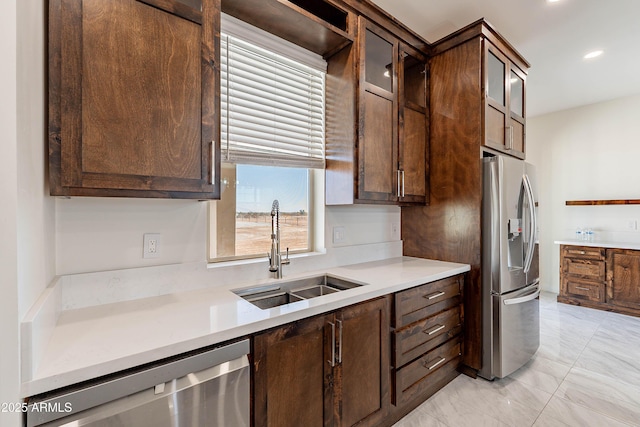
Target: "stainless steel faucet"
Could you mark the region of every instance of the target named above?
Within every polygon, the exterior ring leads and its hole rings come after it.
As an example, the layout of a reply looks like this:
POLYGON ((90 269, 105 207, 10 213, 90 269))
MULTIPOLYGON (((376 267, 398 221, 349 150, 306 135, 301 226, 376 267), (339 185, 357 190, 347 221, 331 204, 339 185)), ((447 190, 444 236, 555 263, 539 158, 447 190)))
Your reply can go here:
POLYGON ((289 255, 289 248, 286 249, 286 258, 283 259, 280 249, 280 237, 279 214, 279 203, 277 199, 272 202, 271 219, 271 252, 268 254, 270 263, 269 268, 269 272, 274 272, 276 278, 282 278, 282 266, 290 264, 289 255))

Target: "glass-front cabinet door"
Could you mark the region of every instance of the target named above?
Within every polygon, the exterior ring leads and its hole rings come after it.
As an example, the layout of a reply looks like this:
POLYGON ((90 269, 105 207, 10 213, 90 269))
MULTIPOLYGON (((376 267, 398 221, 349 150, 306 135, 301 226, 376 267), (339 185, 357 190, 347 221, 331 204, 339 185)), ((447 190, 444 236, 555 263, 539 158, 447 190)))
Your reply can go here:
POLYGON ((358 22, 359 29, 358 44, 360 72, 358 134, 358 151, 357 198, 362 200, 396 204, 398 196, 397 189, 398 163, 397 136, 398 122, 397 118, 398 104, 398 40, 386 31, 360 16, 358 22))
POLYGON ((507 67, 506 59, 500 53, 489 48, 487 51, 487 93, 490 98, 501 106, 506 108, 506 92, 505 79, 507 67))
POLYGON ((365 52, 364 59, 365 81, 386 91, 392 93, 394 92, 395 71, 394 50, 394 43, 387 40, 375 32, 373 28, 366 28, 365 33, 365 52))
POLYGON ((485 145, 523 159, 525 155, 525 85, 526 75, 499 50, 489 42, 485 40, 485 61, 484 65, 485 73, 485 145))
POLYGON ((510 122, 508 125, 509 136, 511 140, 511 149, 517 153, 522 153, 522 158, 524 158, 525 150, 525 81, 526 77, 524 73, 517 68, 514 64, 511 64, 509 80, 509 116, 510 122))
POLYGON ((510 81, 510 112, 520 117, 524 117, 524 78, 520 77, 514 70, 511 70, 510 81))

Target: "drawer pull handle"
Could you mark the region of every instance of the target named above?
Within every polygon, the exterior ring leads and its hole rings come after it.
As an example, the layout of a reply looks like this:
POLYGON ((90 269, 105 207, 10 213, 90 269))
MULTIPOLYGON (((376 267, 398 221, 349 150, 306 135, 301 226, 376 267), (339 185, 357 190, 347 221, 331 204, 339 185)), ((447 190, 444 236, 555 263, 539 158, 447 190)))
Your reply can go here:
POLYGON ((340 319, 335 322, 338 324, 339 330, 338 334, 339 340, 338 354, 337 359, 337 363, 342 363, 342 353, 343 341, 342 343, 343 337, 343 323, 340 319))
POLYGON ((576 289, 581 290, 583 290, 588 291, 592 289, 586 287, 582 287, 576 286, 576 289))
POLYGON ((442 363, 447 359, 442 357, 441 357, 439 361, 430 366, 426 366, 429 364, 425 361, 424 360, 423 366, 429 370, 431 370, 433 369, 442 363))
POLYGON ((446 293, 441 291, 430 295, 424 296, 429 300, 431 300, 439 297, 445 295, 445 294, 446 293))
POLYGON ((327 361, 331 367, 335 367, 336 363, 336 350, 335 352, 336 343, 335 324, 331 322, 327 322, 331 327, 331 359, 327 361))
POLYGON ((431 335, 445 328, 445 325, 436 325, 434 328, 429 331, 425 330, 422 332, 428 335, 431 335))

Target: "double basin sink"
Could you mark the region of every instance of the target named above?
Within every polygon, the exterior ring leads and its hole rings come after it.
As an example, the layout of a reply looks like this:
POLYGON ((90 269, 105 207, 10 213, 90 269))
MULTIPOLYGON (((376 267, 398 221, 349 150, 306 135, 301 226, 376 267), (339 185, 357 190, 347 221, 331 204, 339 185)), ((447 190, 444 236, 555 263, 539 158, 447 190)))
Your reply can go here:
POLYGON ((338 292, 340 291, 362 286, 362 284, 325 274, 307 278, 295 279, 262 286, 232 290, 235 294, 262 309, 267 309, 338 292))

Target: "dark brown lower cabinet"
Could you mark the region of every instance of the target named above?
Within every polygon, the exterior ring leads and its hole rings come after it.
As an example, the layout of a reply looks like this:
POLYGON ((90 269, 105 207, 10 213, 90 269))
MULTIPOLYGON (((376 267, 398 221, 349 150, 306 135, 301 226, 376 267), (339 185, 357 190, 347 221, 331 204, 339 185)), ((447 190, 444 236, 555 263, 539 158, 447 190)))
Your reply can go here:
POLYGON ((606 299, 607 303, 615 307, 619 310, 636 316, 640 315, 640 251, 635 250, 615 249, 607 249, 607 295, 606 299))
POLYGON ((585 246, 561 245, 560 290, 557 298, 558 302, 585 306, 637 316, 640 316, 640 251, 636 250, 585 246))
POLYGON ((462 357, 463 300, 465 275, 458 275, 418 286, 394 294, 393 314, 391 325, 391 388, 392 410, 384 425, 391 425, 423 402, 457 376, 462 357))
POLYGON ((293 427, 330 426, 377 426, 387 415, 390 407, 389 384, 389 296, 348 307, 335 312, 298 321, 255 335, 253 343, 253 421, 255 426, 293 427))

